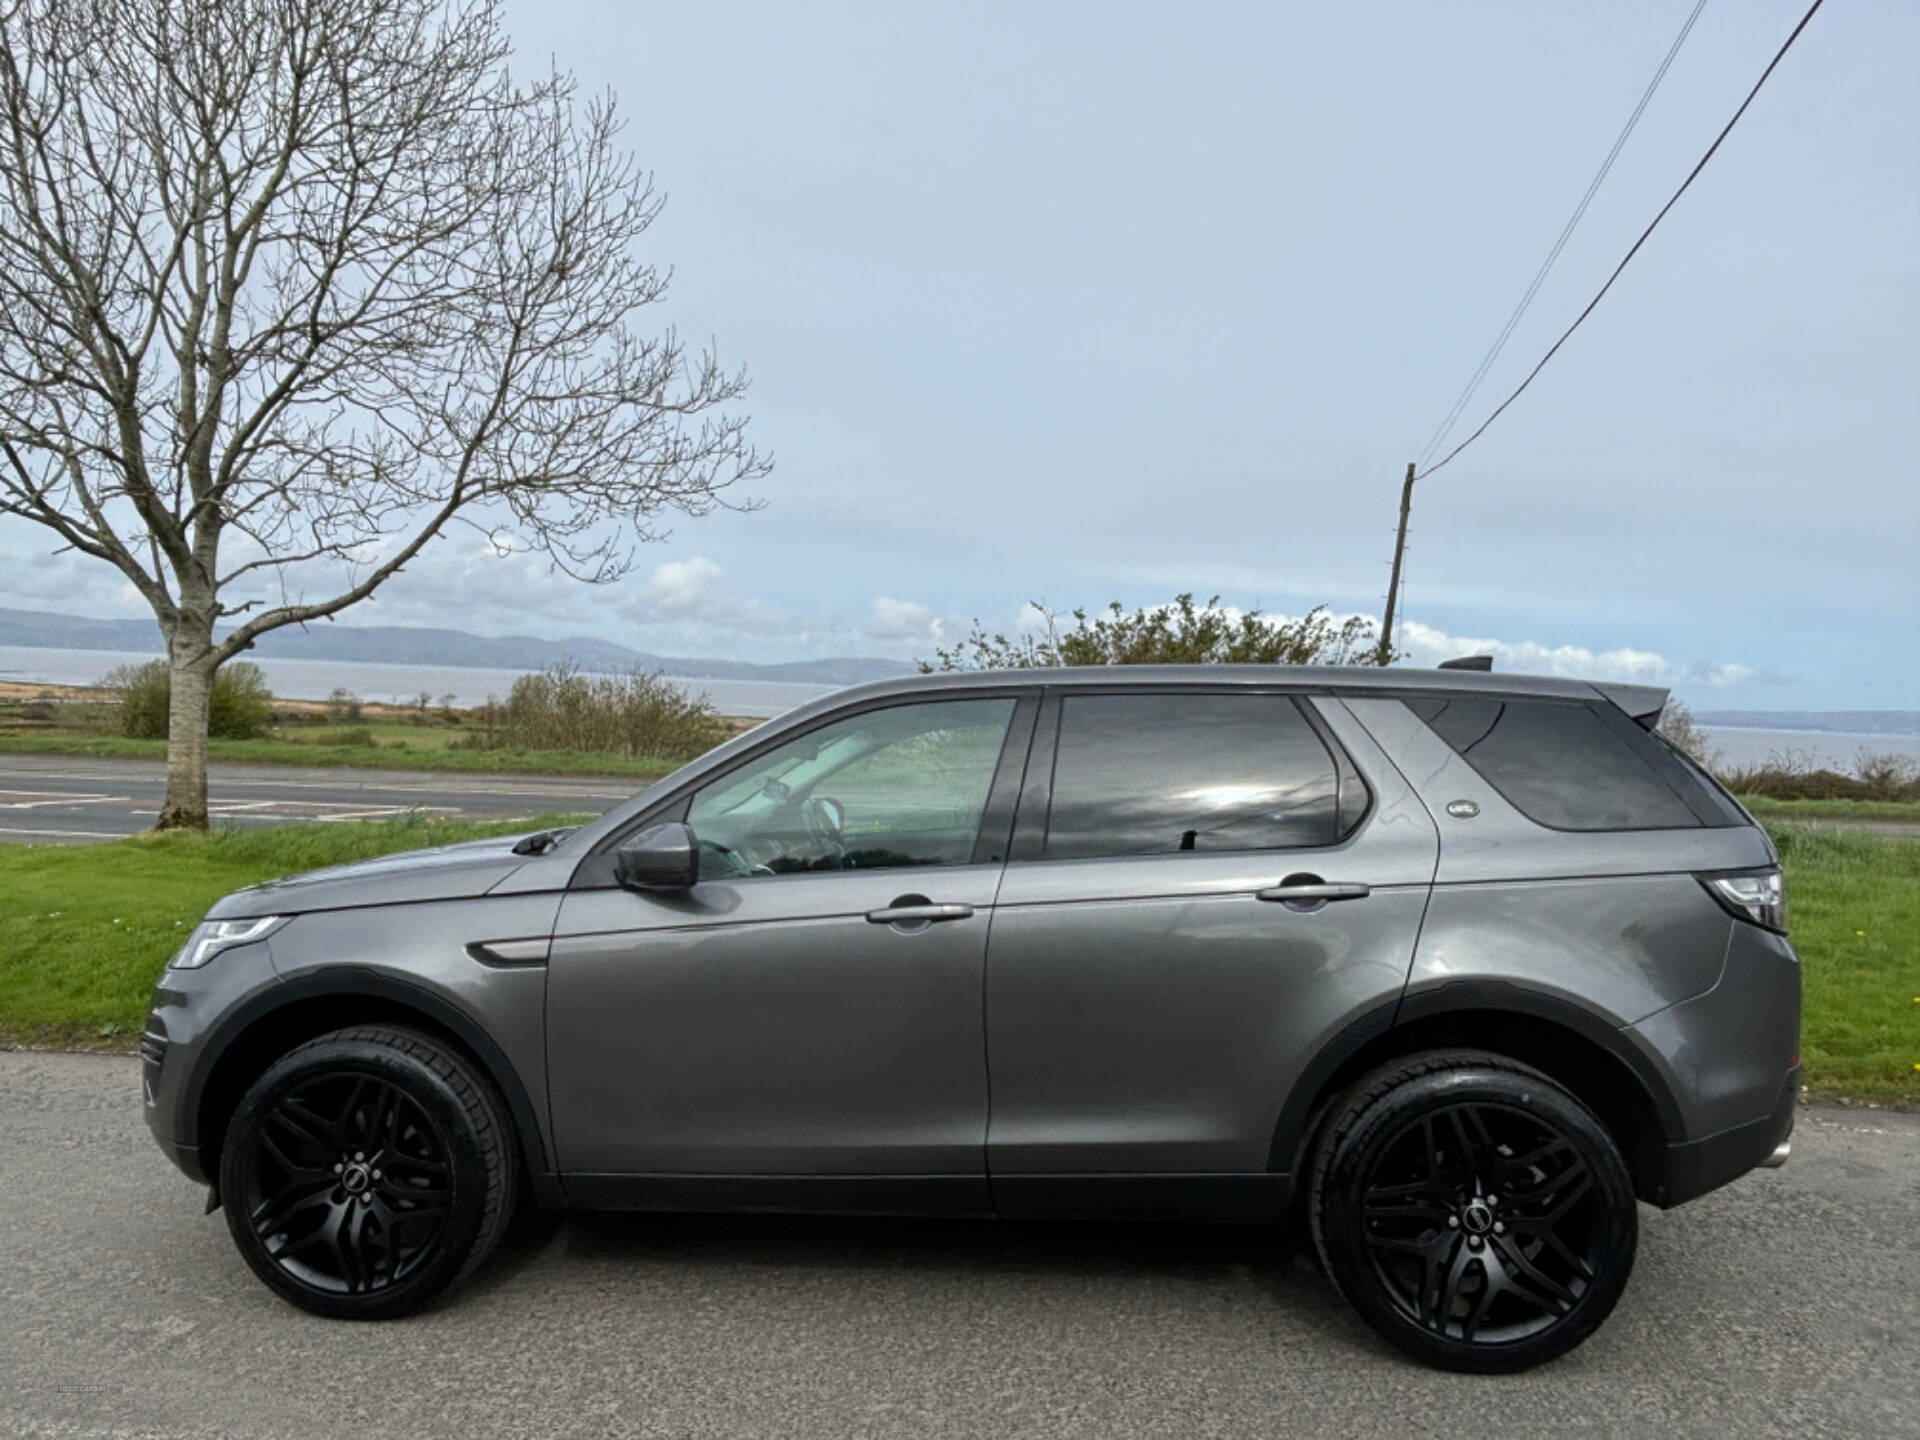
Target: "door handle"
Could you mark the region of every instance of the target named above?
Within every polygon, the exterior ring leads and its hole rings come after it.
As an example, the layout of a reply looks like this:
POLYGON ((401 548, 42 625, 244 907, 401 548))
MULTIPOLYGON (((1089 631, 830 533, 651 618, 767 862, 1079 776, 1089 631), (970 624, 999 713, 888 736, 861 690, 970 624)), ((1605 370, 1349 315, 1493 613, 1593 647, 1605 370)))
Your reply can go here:
POLYGON ((1287 878, 1282 884, 1257 891, 1256 898, 1261 901, 1278 902, 1300 912, 1317 910, 1332 902, 1365 898, 1370 894, 1370 888, 1366 883, 1346 882, 1325 882, 1316 877, 1301 876, 1287 878))
POLYGON ((974 907, 964 904, 940 904, 920 901, 913 903, 900 903, 867 912, 866 918, 870 923, 919 928, 935 923, 969 918, 974 914, 974 907))

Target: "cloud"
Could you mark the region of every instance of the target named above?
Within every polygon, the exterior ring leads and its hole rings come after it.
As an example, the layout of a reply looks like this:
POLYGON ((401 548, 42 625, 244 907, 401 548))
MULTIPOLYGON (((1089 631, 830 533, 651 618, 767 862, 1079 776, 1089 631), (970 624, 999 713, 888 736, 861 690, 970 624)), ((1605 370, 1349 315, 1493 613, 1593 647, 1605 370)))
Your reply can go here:
MULTIPOLYGON (((1774 685, 1790 683, 1786 677, 1741 663, 1705 661, 1677 662, 1657 652, 1626 646, 1601 651, 1570 644, 1549 645, 1535 641, 1454 635, 1417 621, 1406 620, 1397 625, 1396 643, 1410 666, 1430 668, 1445 660, 1471 655, 1492 655, 1498 671, 1593 680, 1724 689, 1755 682, 1774 685)), ((1012 624, 1017 631, 1036 635, 1046 628, 1046 615, 1030 602, 1017 611, 1012 624)), ((1223 605, 1212 608, 1235 621, 1243 613, 1239 606, 1223 605)), ((1301 617, 1271 614, 1274 623, 1286 623, 1301 617)), ((1337 624, 1351 617, 1334 615, 1337 624)), ((1377 625, 1380 617, 1364 615, 1377 625)))
POLYGON ((124 618, 151 615, 147 602, 121 574, 106 562, 73 553, 56 554, 25 547, 10 551, 0 551, 0 606, 27 609, 43 609, 98 618, 124 618))
POLYGON ((724 578, 721 568, 706 556, 695 556, 688 560, 664 562, 648 576, 632 608, 646 608, 658 613, 677 616, 695 612, 702 605, 723 594, 724 578))
MULTIPOLYGON (((772 661, 839 654, 917 659, 970 630, 972 621, 909 598, 874 594, 862 609, 783 607, 739 586, 722 566, 704 553, 670 560, 614 586, 590 586, 559 576, 537 555, 501 556, 480 537, 450 536, 428 548, 368 602, 344 613, 344 624, 434 626, 491 634, 594 635, 663 655, 720 657, 772 661)), ((1491 654, 1499 671, 1722 690, 1749 684, 1778 685, 1789 682, 1775 672, 1728 660, 1680 660, 1630 644, 1599 650, 1572 644, 1454 634, 1408 619, 1396 637, 1410 664, 1427 667, 1464 654, 1491 654)), ((107 617, 147 614, 145 603, 111 567, 85 557, 36 551, 29 545, 0 550, 0 605, 107 617)), ((983 619, 988 631, 1037 632, 1046 624, 1042 611, 1027 603, 1009 617, 983 619)))
POLYGON ((1686 685, 1725 689, 1761 678, 1753 667, 1741 663, 1700 661, 1678 662, 1656 652, 1628 647, 1598 651, 1570 644, 1548 645, 1531 640, 1505 641, 1493 638, 1455 636, 1415 621, 1406 621, 1401 627, 1396 641, 1412 665, 1436 666, 1440 661, 1466 655, 1491 654, 1499 671, 1661 685, 1686 685))
POLYGON ((872 601, 868 618, 862 632, 878 641, 917 641, 938 642, 944 638, 949 626, 927 606, 919 603, 880 596, 872 601))

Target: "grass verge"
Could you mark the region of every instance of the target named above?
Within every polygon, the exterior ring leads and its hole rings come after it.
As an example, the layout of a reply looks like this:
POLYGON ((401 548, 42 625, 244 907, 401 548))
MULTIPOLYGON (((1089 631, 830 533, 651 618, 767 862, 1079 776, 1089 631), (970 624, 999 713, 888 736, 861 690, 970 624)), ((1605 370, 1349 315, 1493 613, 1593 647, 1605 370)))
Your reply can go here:
POLYGON ((1836 799, 1784 800, 1765 796, 1741 795, 1737 799, 1757 818, 1770 822, 1799 819, 1920 821, 1920 801, 1867 801, 1836 799))
MULTIPOLYGON (((677 768, 676 761, 572 751, 515 751, 448 748, 445 733, 402 725, 370 726, 377 744, 326 744, 324 728, 312 739, 208 740, 208 755, 213 763, 284 765, 409 771, 604 775, 655 779, 677 768)), ((117 736, 31 733, 0 736, 0 754, 40 754, 165 761, 166 741, 136 740, 117 736)))
POLYGON ((1787 880, 1790 932, 1803 964, 1802 1058, 1808 1091, 1817 1098, 1844 1098, 1920 1105, 1920 841, 1819 826, 1772 823, 1787 880))
POLYGON ((400 851, 568 824, 568 817, 546 816, 530 820, 484 823, 416 819, 261 828, 206 834, 175 831, 96 846, 0 846, 0 1039, 11 1042, 109 1045, 128 1048, 136 1043, 152 985, 166 961, 213 901, 235 889, 279 876, 400 851))
MULTIPOLYGON (((186 933, 213 901, 233 889, 280 875, 387 853, 563 823, 558 816, 494 824, 418 820, 282 827, 206 835, 173 833, 90 847, 0 847, 0 1039, 41 1043, 133 1045, 155 976, 186 933)), ((1787 875, 1792 935, 1804 965, 1803 1059, 1812 1096, 1920 1105, 1920 840, 1778 823, 1773 827, 1787 875)))

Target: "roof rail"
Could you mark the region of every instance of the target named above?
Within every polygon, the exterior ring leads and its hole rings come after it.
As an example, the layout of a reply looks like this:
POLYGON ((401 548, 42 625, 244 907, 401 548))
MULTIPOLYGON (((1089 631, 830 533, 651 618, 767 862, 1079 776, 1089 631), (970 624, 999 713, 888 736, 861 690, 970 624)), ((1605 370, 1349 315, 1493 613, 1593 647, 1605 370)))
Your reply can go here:
POLYGON ((1484 672, 1491 672, 1493 668, 1493 657, 1489 655, 1473 655, 1440 662, 1437 668, 1444 670, 1454 670, 1484 672))

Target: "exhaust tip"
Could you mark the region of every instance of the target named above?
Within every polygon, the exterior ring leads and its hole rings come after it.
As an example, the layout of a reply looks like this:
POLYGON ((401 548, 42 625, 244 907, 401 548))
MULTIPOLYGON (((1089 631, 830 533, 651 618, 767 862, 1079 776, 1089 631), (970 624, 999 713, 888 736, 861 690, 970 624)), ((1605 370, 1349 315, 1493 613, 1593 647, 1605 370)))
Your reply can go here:
POLYGON ((1791 1148, 1791 1139, 1782 1140, 1770 1155, 1761 1162, 1761 1167, 1775 1169, 1783 1167, 1789 1159, 1791 1148))

